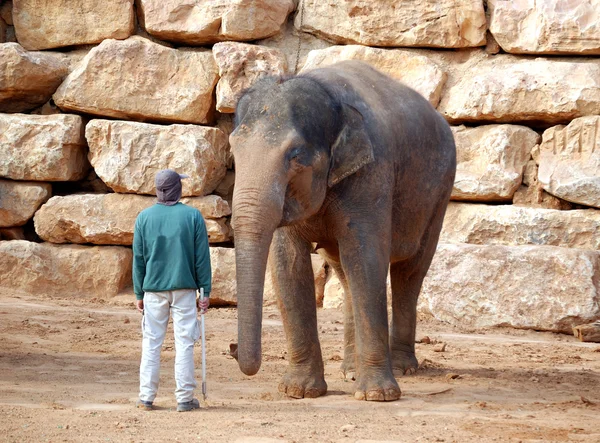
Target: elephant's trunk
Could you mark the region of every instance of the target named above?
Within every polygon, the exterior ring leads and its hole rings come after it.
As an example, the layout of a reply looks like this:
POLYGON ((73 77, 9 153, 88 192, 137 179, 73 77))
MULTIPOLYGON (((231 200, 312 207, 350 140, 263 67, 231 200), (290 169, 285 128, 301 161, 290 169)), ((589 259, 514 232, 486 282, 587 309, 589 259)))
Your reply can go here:
POLYGON ((242 372, 247 375, 255 375, 261 367, 261 340, 263 295, 266 269, 269 249, 273 234, 282 217, 283 201, 283 195, 258 195, 262 193, 235 188, 233 203, 233 224, 235 231, 236 271, 237 289, 238 323, 238 342, 237 357, 239 366, 242 372))

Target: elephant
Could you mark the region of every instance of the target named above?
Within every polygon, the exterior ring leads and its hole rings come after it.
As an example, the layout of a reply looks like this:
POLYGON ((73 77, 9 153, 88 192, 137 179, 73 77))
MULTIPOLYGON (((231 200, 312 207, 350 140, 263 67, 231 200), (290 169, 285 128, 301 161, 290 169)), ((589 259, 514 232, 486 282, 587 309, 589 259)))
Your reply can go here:
POLYGON ((232 206, 232 225, 234 229, 238 307, 238 342, 236 359, 243 374, 256 375, 261 365, 262 304, 266 269, 269 262, 288 347, 289 365, 278 390, 293 398, 315 398, 328 392, 317 328, 317 311, 311 256, 314 251, 322 255, 339 278, 344 290, 344 356, 341 368, 343 376, 355 378, 354 397, 359 400, 386 401, 399 400, 401 392, 393 372, 413 373, 419 365, 415 356, 416 305, 422 283, 434 255, 455 176, 456 152, 452 131, 443 117, 416 91, 396 81, 362 61, 344 61, 293 76, 262 78, 242 94, 236 107, 234 129, 229 138, 236 172, 232 206), (389 271, 392 291, 392 316, 389 328, 386 282, 389 271))

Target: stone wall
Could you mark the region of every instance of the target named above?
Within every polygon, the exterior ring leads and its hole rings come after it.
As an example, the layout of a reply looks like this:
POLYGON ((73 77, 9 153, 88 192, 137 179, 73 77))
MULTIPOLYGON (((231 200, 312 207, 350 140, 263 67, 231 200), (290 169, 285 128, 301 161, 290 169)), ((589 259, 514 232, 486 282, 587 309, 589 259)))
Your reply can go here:
MULTIPOLYGON (((154 202, 153 173, 167 167, 190 175, 183 188, 186 203, 198 208, 207 220, 215 274, 215 303, 236 304, 233 235, 229 222, 232 189, 235 178, 228 142, 233 110, 241 91, 262 76, 291 74, 349 59, 361 59, 420 92, 452 124, 458 151, 457 175, 438 251, 424 285, 419 308, 421 314, 476 328, 499 325, 567 332, 573 324, 600 318, 600 28, 597 23, 600 0, 575 1, 443 0, 335 0, 264 0, 223 2, 168 0, 108 0, 104 2, 49 0, 0 0, 0 240, 0 289, 85 297, 114 295, 130 286, 132 228, 136 215, 154 202)), ((326 307, 339 307, 342 298, 338 281, 315 255, 314 266, 318 300, 326 307)), ((272 291, 267 284, 266 302, 272 302, 272 291)))

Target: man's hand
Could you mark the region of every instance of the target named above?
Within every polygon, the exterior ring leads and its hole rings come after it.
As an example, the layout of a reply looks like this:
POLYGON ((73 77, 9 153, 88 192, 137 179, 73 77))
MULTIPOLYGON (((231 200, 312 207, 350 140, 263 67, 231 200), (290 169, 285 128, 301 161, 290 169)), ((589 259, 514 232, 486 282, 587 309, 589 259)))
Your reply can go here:
POLYGON ((143 299, 141 300, 136 300, 136 307, 139 312, 143 314, 144 308, 144 304, 143 299))
POLYGON ((205 314, 206 313, 210 303, 210 299, 208 297, 202 298, 198 297, 197 300, 197 307, 201 314, 205 314))

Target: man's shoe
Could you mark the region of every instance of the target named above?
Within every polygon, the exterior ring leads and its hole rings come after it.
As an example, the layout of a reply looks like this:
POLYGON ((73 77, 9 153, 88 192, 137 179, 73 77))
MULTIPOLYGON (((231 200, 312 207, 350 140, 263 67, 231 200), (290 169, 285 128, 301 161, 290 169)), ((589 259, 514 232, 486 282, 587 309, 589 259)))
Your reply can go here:
POLYGON ((151 411, 153 408, 153 403, 151 402, 139 400, 137 400, 136 404, 136 408, 141 409, 147 411, 151 411))
POLYGON ((182 412, 189 411, 200 408, 200 405, 198 400, 196 399, 191 400, 193 401, 178 403, 177 408, 177 412, 182 412))

